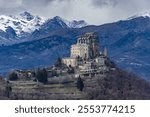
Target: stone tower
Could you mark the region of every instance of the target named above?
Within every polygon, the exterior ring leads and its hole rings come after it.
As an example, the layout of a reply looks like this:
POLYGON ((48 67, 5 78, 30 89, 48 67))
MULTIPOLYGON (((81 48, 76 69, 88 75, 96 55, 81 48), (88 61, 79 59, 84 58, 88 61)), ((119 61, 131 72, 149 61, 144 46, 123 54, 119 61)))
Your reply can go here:
POLYGON ((77 44, 85 44, 89 46, 89 58, 91 58, 91 59, 99 56, 100 54, 99 39, 97 33, 91 32, 92 33, 87 33, 84 35, 78 38, 78 40, 77 44))
POLYGON ((64 64, 68 65, 67 66, 71 65, 71 66, 75 67, 81 64, 82 61, 83 63, 83 60, 87 62, 90 61, 91 61, 91 59, 95 60, 96 58, 100 58, 100 54, 99 39, 97 33, 91 32, 93 33, 87 33, 77 39, 77 43, 72 45, 71 48, 71 54, 69 58, 63 58, 63 60, 62 60, 64 64))
POLYGON ((104 56, 107 57, 108 57, 108 50, 105 46, 104 51, 104 56))

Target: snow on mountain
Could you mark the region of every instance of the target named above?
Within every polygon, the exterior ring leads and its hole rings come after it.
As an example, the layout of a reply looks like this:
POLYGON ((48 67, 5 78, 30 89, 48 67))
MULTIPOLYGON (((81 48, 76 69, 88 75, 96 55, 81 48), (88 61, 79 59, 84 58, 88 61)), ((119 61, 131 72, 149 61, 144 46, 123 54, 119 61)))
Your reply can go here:
POLYGON ((80 20, 80 21, 73 20, 70 25, 72 26, 70 27, 76 28, 80 28, 84 27, 88 25, 84 20, 80 20))
POLYGON ((84 27, 88 25, 88 23, 87 23, 83 20, 78 21, 74 20, 70 21, 62 18, 58 16, 57 16, 52 19, 54 19, 58 21, 62 26, 63 27, 67 26, 69 28, 80 28, 84 27), (64 26, 64 24, 65 24, 65 25, 64 26))
POLYGON ((68 27, 73 28, 80 28, 84 27, 88 25, 84 20, 79 20, 81 21, 72 20, 74 21, 65 21, 65 23, 66 23, 68 27))
POLYGON ((128 20, 129 20, 139 17, 145 17, 143 18, 149 17, 150 19, 150 12, 145 12, 143 13, 139 13, 128 18, 128 20))
POLYGON ((0 29, 5 32, 6 32, 7 27, 12 27, 15 31, 18 36, 24 33, 30 33, 34 31, 34 30, 39 28, 46 20, 46 19, 42 17, 34 16, 27 12, 23 12, 25 13, 22 13, 16 16, 8 15, 10 16, 2 15, 0 17, 0 29))
POLYGON ((70 28, 80 28, 84 27, 88 25, 88 23, 87 23, 83 20, 78 21, 74 20, 70 21, 64 19, 60 19, 70 28))
POLYGON ((33 20, 34 18, 34 16, 27 12, 24 12, 20 14, 21 17, 28 20, 29 21, 33 20))
POLYGON ((56 24, 63 28, 67 28, 68 27, 66 23, 64 22, 66 21, 68 21, 58 16, 55 16, 55 17, 49 20, 52 24, 56 24))
POLYGON ((137 16, 149 17, 150 17, 150 12, 144 12, 146 13, 141 13, 137 16))
POLYGON ((59 23, 60 26, 70 28, 80 28, 88 25, 85 21, 81 20, 81 21, 72 20, 74 21, 69 21, 58 16, 55 17, 51 19, 47 19, 42 17, 36 16, 34 16, 27 12, 23 12, 25 13, 22 13, 16 16, 8 15, 9 16, 5 15, 0 15, 0 30, 4 31, 5 32, 6 32, 7 27, 12 27, 15 31, 17 35, 20 35, 24 33, 30 33, 36 30, 37 29, 41 28, 39 27, 42 26, 45 22, 46 24, 46 21, 50 20, 52 23, 55 22, 59 23))

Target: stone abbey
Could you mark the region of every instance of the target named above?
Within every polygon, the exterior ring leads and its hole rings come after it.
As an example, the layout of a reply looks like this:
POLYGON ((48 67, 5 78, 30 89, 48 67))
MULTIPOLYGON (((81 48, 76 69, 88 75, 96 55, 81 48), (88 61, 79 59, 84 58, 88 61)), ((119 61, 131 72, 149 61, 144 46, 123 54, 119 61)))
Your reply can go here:
POLYGON ((92 73, 100 71, 103 69, 106 69, 106 67, 105 65, 108 58, 107 56, 108 56, 107 48, 105 48, 103 54, 100 50, 100 46, 99 39, 97 33, 91 32, 92 33, 87 33, 77 39, 77 43, 71 46, 71 54, 69 58, 64 58, 62 59, 63 63, 67 65, 67 66, 78 67, 80 72, 85 73, 92 73))
POLYGON ((79 56, 84 59, 92 59, 99 56, 100 55, 99 50, 100 50, 99 47, 99 41, 98 37, 96 33, 86 33, 86 34, 82 36, 79 38, 78 39, 77 44, 73 45, 72 44, 71 51, 71 57, 77 57, 79 56))

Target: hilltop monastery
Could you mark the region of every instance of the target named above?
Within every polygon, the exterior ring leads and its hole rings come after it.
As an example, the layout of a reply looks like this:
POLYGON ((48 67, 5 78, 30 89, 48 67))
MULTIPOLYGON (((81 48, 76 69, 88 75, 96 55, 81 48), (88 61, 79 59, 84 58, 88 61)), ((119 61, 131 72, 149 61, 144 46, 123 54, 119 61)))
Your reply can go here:
POLYGON ((71 54, 69 58, 64 58, 62 59, 63 63, 67 65, 67 66, 78 67, 83 74, 93 73, 100 72, 108 69, 106 67, 107 58, 108 60, 108 55, 107 48, 105 48, 103 53, 100 51, 99 40, 97 33, 91 32, 93 33, 86 33, 86 34, 82 36, 77 39, 77 43, 71 46, 71 54))

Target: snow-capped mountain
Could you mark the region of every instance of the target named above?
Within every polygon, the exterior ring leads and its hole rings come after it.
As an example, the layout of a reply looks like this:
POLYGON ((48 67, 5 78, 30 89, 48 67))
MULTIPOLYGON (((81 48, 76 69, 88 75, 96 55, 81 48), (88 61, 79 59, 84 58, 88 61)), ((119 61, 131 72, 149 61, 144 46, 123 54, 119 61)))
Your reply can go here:
POLYGON ((58 16, 53 17, 55 18, 49 19, 42 25, 41 25, 39 29, 34 31, 31 36, 31 38, 37 39, 39 37, 45 37, 45 35, 46 35, 53 32, 57 32, 58 30, 71 29, 76 29, 74 28, 78 29, 86 26, 89 25, 84 21, 83 20, 79 21, 73 20, 74 21, 69 21, 58 16))
POLYGON ((80 28, 88 25, 85 21, 81 20, 81 21, 72 20, 74 21, 69 21, 58 16, 55 17, 51 19, 37 16, 31 15, 31 14, 27 12, 24 12, 20 14, 15 16, 10 15, 6 16, 8 15, 0 15, 0 30, 1 30, 5 32, 6 32, 7 28, 9 27, 13 28, 17 35, 19 36, 24 33, 31 33, 37 29, 38 29, 44 24, 45 24, 50 21, 52 23, 53 23, 57 22, 61 27, 66 28, 80 28))
POLYGON ((84 21, 85 20, 76 21, 78 20, 74 20, 70 21, 62 18, 58 16, 53 17, 55 18, 50 19, 51 22, 57 22, 57 25, 58 23, 61 27, 66 28, 80 28, 84 27, 88 25, 89 24, 84 21))
POLYGON ((27 12, 23 12, 25 13, 22 13, 16 16, 8 15, 10 16, 2 15, 0 17, 0 29, 5 32, 6 32, 7 28, 9 27, 13 28, 17 35, 19 36, 25 33, 30 33, 34 31, 34 30, 39 28, 44 22, 45 24, 46 19, 42 17, 34 16, 27 12))
POLYGON ((61 18, 57 16, 57 18, 64 22, 69 28, 80 28, 84 27, 88 25, 88 23, 87 23, 83 20, 78 21, 76 20, 69 21, 61 18))
POLYGON ((0 15, 0 45, 8 45, 23 42, 35 39, 38 37, 45 35, 47 33, 58 30, 62 28, 79 28, 84 27, 88 25, 85 21, 81 20, 81 21, 72 20, 74 21, 69 21, 58 16, 56 16, 52 18, 46 18, 33 15, 28 12, 24 12, 17 15, 0 15))

